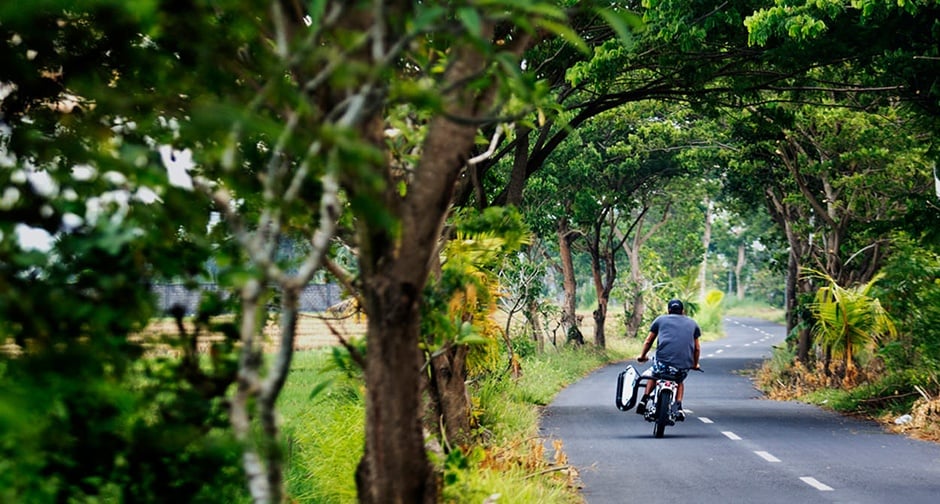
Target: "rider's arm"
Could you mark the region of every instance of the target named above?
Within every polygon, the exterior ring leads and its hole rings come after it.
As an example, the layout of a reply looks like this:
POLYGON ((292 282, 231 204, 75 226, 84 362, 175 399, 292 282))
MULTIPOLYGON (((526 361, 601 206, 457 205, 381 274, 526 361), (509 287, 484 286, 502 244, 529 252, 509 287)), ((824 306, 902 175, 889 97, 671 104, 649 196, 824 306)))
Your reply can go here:
POLYGON ((700 345, 699 338, 694 338, 693 365, 693 369, 699 369, 699 364, 700 352, 701 350, 700 345))
POLYGON ((648 360, 647 355, 651 348, 652 344, 656 337, 656 333, 651 331, 644 342, 641 354, 637 359, 640 362, 644 362, 648 360))

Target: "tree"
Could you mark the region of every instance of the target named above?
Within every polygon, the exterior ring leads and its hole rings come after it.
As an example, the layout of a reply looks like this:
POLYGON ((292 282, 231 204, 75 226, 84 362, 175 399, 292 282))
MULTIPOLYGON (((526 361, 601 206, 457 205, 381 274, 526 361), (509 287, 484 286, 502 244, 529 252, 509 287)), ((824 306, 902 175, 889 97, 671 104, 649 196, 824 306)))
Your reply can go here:
POLYGON ((427 382, 422 384, 427 393, 428 406, 424 415, 424 426, 450 450, 473 443, 470 399, 466 384, 467 380, 496 370, 499 363, 497 348, 501 329, 492 318, 499 296, 498 271, 506 259, 529 241, 529 236, 517 211, 512 208, 490 208, 478 213, 474 210, 457 211, 450 221, 454 235, 441 252, 441 268, 425 289, 421 318, 421 348, 425 355, 427 382))
MULTIPOLYGON (((473 156, 479 127, 495 123, 513 95, 531 102, 535 90, 520 73, 520 56, 538 30, 559 33, 576 46, 584 44, 565 27, 566 13, 548 3, 493 2, 479 7, 450 8, 398 2, 390 14, 380 10, 362 13, 356 18, 366 26, 379 25, 388 40, 387 54, 373 52, 364 59, 366 68, 380 68, 397 76, 388 95, 422 105, 409 115, 426 133, 396 152, 396 162, 369 164, 360 178, 346 177, 339 182, 354 205, 359 284, 368 318, 368 350, 366 358, 367 421, 365 453, 356 475, 362 502, 433 502, 436 498, 436 481, 425 453, 421 417, 422 353, 419 348, 423 289, 434 272, 444 228, 460 176, 473 156), (394 61, 402 61, 401 67, 382 66, 394 61), (385 26, 384 19, 398 20, 397 24, 385 26), (407 57, 396 52, 408 49, 407 57)), ((375 121, 361 131, 361 136, 381 151, 384 141, 381 121, 375 121)), ((368 79, 356 94, 363 103, 370 103, 384 79, 368 79)), ((446 380, 456 388, 441 390, 440 404, 448 404, 447 394, 462 394, 465 390, 461 380, 446 380)), ((462 376, 461 368, 433 367, 430 372, 462 376)))
MULTIPOLYGON (((543 313, 551 304, 545 300, 546 290, 545 282, 548 274, 547 267, 547 252, 538 241, 526 247, 523 252, 508 257, 499 274, 501 287, 504 291, 500 299, 500 307, 507 315, 504 332, 509 358, 510 368, 516 369, 516 360, 510 339, 510 331, 514 315, 519 312, 523 312, 526 320, 526 325, 530 329, 538 351, 542 353, 545 349, 546 332, 542 322, 543 313)), ((557 344, 553 339, 552 344, 557 344)))
POLYGON ((740 204, 733 198, 722 202, 716 219, 712 243, 715 253, 727 262, 729 278, 726 291, 729 295, 733 293, 739 300, 744 300, 750 283, 749 277, 761 270, 770 266, 761 264, 769 259, 768 250, 774 245, 773 224, 770 220, 765 207, 748 207, 740 204))
MULTIPOLYGON (((614 37, 616 32, 605 25, 600 18, 589 16, 574 17, 572 24, 594 51, 589 56, 583 56, 555 39, 545 39, 526 53, 526 60, 536 77, 544 79, 553 102, 546 100, 534 115, 523 120, 524 128, 517 128, 491 159, 476 165, 459 187, 457 201, 463 204, 473 201, 479 206, 519 202, 524 181, 543 168, 551 156, 572 134, 602 114, 626 104, 650 100, 660 103, 690 104, 707 111, 774 100, 772 94, 783 90, 828 89, 837 94, 868 89, 850 77, 826 80, 808 70, 829 64, 840 65, 858 59, 864 61, 868 54, 846 44, 834 46, 826 41, 775 39, 760 47, 749 46, 744 19, 756 9, 764 6, 763 2, 682 2, 653 3, 635 7, 638 17, 626 18, 638 30, 629 49, 623 48, 614 37)), ((883 91, 878 85, 872 85, 871 92, 883 91)))
MULTIPOLYGON (((809 305, 816 321, 812 332, 822 346, 830 348, 838 355, 843 356, 844 370, 843 384, 847 387, 854 385, 856 374, 854 356, 862 350, 871 350, 880 338, 893 338, 896 334, 895 326, 881 304, 879 300, 870 296, 873 285, 883 277, 879 274, 865 284, 848 288, 838 285, 831 276, 810 270, 809 274, 816 276, 826 284, 817 290, 815 302, 809 305)), ((828 361, 825 369, 829 372, 828 361)))
POLYGON ((653 284, 648 277, 649 272, 643 267, 642 260, 643 247, 667 222, 669 215, 670 202, 661 209, 660 217, 649 225, 645 222, 648 214, 649 207, 644 208, 642 214, 638 216, 632 238, 628 237, 622 242, 629 262, 629 281, 625 290, 628 297, 625 311, 626 315, 625 323, 627 336, 639 337, 641 325, 643 325, 647 303, 647 296, 652 288, 653 284))
POLYGON ((766 196, 767 208, 787 238, 790 248, 787 295, 789 319, 788 330, 799 330, 798 355, 804 361, 809 358, 810 342, 808 314, 799 312, 798 303, 807 302, 815 289, 810 280, 799 275, 799 268, 812 267, 832 276, 840 284, 867 282, 881 265, 889 227, 903 228, 920 218, 910 219, 928 207, 921 203, 929 190, 930 178, 926 138, 917 125, 900 107, 875 108, 871 111, 852 109, 852 103, 824 102, 825 107, 766 107, 749 111, 752 120, 749 127, 738 121, 741 144, 751 159, 736 162, 728 180, 742 198, 762 193, 766 196))

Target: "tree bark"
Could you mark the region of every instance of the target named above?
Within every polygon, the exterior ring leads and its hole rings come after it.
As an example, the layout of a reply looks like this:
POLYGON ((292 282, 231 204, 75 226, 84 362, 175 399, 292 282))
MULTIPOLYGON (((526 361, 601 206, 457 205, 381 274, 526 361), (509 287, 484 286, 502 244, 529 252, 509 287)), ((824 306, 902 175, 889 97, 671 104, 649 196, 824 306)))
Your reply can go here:
POLYGON ((704 302, 707 292, 707 277, 708 255, 708 251, 711 239, 712 213, 712 205, 710 199, 706 197, 705 202, 705 223, 702 241, 704 250, 699 277, 700 300, 704 302))
POLYGON ((467 373, 465 365, 469 347, 465 345, 456 345, 430 359, 432 370, 429 382, 429 397, 436 407, 427 409, 433 415, 425 420, 425 428, 438 432, 443 425, 443 435, 446 446, 466 444, 470 438, 470 398, 466 386, 467 373))
POLYGON ((593 313, 593 318, 595 322, 595 345, 599 348, 606 348, 605 324, 608 307, 611 284, 616 273, 613 263, 613 257, 602 258, 595 239, 595 243, 589 247, 591 254, 591 263, 593 283, 597 297, 597 307, 593 313))
POLYGON ((565 334, 570 334, 573 328, 577 328, 576 308, 577 292, 577 285, 575 277, 571 245, 577 235, 570 229, 568 219, 563 216, 558 222, 557 233, 563 282, 564 300, 562 314, 562 327, 565 334))
POLYGON ((414 274, 414 279, 391 274, 376 275, 369 280, 365 290, 368 318, 368 345, 366 375, 366 439, 365 452, 356 472, 356 479, 360 503, 435 503, 437 490, 425 450, 420 414, 421 410, 419 372, 423 358, 418 346, 420 288, 423 284, 420 273, 414 274))
POLYGON ((621 247, 622 242, 613 247, 609 242, 606 248, 607 252, 602 255, 592 247, 592 274, 597 295, 598 301, 597 309, 593 312, 595 323, 595 344, 600 348, 606 348, 606 340, 605 325, 610 296, 616 279, 617 271, 615 261, 615 251, 621 247))
POLYGON ((536 343, 537 349, 539 353, 544 352, 545 344, 545 336, 538 309, 538 299, 529 299, 526 304, 526 315, 533 332, 533 338, 536 343))
POLYGON ((736 291, 736 296, 738 300, 744 300, 745 292, 745 287, 741 277, 746 260, 746 248, 744 243, 738 244, 737 260, 734 271, 734 275, 736 291))
POLYGON ((522 202, 522 195, 527 176, 526 172, 526 168, 528 164, 529 146, 529 138, 531 134, 531 129, 526 126, 519 126, 516 131, 516 143, 512 169, 509 182, 506 188, 506 205, 520 206, 522 202))

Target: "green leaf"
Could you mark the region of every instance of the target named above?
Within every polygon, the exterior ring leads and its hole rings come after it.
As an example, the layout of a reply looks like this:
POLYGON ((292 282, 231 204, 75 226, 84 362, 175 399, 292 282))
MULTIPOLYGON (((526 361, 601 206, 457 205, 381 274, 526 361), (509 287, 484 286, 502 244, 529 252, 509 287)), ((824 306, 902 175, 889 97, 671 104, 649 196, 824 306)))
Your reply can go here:
POLYGON ((438 6, 427 7, 423 5, 418 5, 416 8, 416 15, 412 22, 412 31, 421 32, 438 21, 446 12, 442 7, 438 6))
POLYGON ((591 50, 578 33, 570 27, 561 23, 544 19, 536 21, 536 24, 559 36, 578 50, 587 56, 591 56, 591 50))
POLYGON ((598 13, 611 27, 615 32, 620 40, 622 45, 626 47, 632 47, 634 41, 633 32, 640 32, 645 30, 645 25, 640 17, 634 13, 630 12, 620 12, 609 9, 599 9, 598 13))
POLYGON ((332 383, 333 379, 326 379, 316 384, 313 388, 308 396, 308 399, 313 399, 321 393, 332 383))
POLYGON ((309 4, 308 13, 310 20, 310 26, 315 29, 318 29, 326 8, 326 0, 311 0, 309 4))
POLYGON ((466 7, 458 10, 457 17, 461 23, 471 35, 478 37, 482 36, 482 21, 478 12, 472 8, 466 7))

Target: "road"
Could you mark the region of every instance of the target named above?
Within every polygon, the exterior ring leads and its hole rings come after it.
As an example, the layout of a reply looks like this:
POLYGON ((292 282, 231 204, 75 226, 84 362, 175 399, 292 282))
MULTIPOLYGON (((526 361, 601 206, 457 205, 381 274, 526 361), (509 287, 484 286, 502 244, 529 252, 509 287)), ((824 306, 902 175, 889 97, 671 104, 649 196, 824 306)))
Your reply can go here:
POLYGON ((940 503, 940 445, 885 432, 875 423, 849 418, 802 403, 765 400, 743 370, 754 370, 784 338, 784 327, 755 319, 730 319, 725 322, 727 338, 702 344, 701 364, 706 373, 692 373, 687 380, 683 405, 689 414, 686 421, 667 428, 663 439, 652 438, 652 426, 633 411, 620 412, 614 404, 616 377, 626 362, 605 367, 563 390, 546 409, 540 424, 542 435, 562 441, 569 463, 578 469, 583 487, 582 494, 588 504, 618 504, 638 502, 741 503, 940 503))

